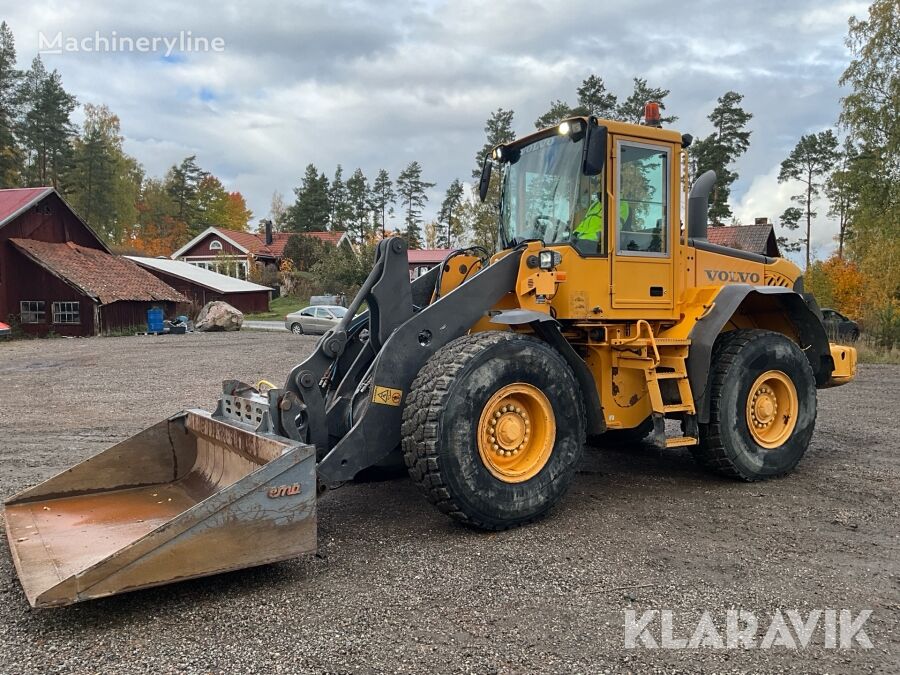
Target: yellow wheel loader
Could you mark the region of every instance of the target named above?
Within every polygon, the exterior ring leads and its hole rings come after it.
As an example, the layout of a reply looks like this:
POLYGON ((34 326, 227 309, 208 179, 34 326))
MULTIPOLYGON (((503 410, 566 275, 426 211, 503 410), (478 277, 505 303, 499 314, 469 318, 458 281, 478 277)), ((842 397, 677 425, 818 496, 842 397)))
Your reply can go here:
POLYGON ((493 174, 499 173, 499 238, 503 250, 493 255, 477 246, 453 251, 440 266, 410 283, 405 242, 397 237, 380 242, 371 273, 340 324, 321 338, 313 354, 293 369, 280 389, 227 381, 215 412, 184 411, 5 502, 9 547, 28 600, 34 606, 54 606, 287 558, 316 549, 316 502, 327 488, 400 457, 426 498, 450 517, 472 526, 496 531, 540 519, 567 492, 587 438, 642 440, 663 448, 687 446, 704 468, 751 482, 784 474, 796 467, 811 440, 816 416, 816 389, 846 383, 855 373, 856 350, 829 343, 815 299, 804 293, 801 271, 786 260, 714 245, 707 240, 707 200, 716 176, 701 175, 688 193, 686 150, 691 137, 660 127, 653 113, 642 126, 580 116, 495 149, 486 161, 479 189, 484 200, 493 174))

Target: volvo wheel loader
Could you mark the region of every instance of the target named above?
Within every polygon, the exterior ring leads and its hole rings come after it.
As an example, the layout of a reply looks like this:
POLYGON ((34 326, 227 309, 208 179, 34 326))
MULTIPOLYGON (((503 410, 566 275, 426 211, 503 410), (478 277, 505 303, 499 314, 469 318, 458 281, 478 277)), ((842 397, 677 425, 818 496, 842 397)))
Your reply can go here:
POLYGON ((829 343, 815 299, 804 292, 801 270, 787 260, 718 246, 707 240, 707 199, 716 176, 704 173, 688 192, 686 149, 691 137, 659 127, 651 105, 647 123, 640 125, 578 117, 496 148, 486 161, 479 188, 482 198, 499 187, 499 253, 472 247, 454 251, 437 267, 410 283, 405 242, 395 237, 379 242, 373 268, 341 323, 322 337, 312 354, 292 370, 281 388, 227 381, 215 412, 187 409, 6 502, 5 519, 10 550, 27 597, 32 606, 54 606, 297 556, 316 550, 316 502, 327 488, 401 455, 413 480, 432 504, 461 523, 494 531, 540 519, 567 492, 588 437, 643 439, 662 448, 687 446, 702 466, 747 482, 785 474, 795 467, 808 447, 816 420, 816 389, 846 383, 855 375, 855 349, 829 343))

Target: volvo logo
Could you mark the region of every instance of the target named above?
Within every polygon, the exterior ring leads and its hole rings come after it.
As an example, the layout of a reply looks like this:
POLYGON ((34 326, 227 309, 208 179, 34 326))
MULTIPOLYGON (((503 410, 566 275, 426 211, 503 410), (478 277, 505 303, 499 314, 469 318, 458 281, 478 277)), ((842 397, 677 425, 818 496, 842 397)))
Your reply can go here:
POLYGON ((748 283, 760 283, 760 274, 756 272, 717 270, 705 270, 707 276, 709 281, 748 283))

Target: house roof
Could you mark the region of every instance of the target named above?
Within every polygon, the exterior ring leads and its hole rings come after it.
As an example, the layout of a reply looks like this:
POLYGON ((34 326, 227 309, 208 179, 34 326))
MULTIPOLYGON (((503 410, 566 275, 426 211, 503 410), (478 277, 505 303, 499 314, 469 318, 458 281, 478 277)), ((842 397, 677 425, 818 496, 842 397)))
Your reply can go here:
POLYGON ((408 254, 409 264, 436 264, 441 263, 444 259, 454 249, 409 249, 408 254))
POLYGON ((167 258, 155 258, 131 256, 124 256, 145 268, 156 270, 220 293, 236 293, 245 292, 272 291, 268 287, 225 275, 178 260, 174 260, 167 258))
POLYGON ((159 301, 188 302, 185 297, 152 274, 126 258, 114 256, 104 251, 80 246, 72 242, 53 243, 27 239, 11 238, 10 242, 26 256, 55 276, 102 304, 107 304, 118 301, 159 301))
POLYGON ((183 256, 198 243, 210 235, 216 236, 228 242, 244 253, 262 257, 281 258, 288 240, 295 234, 312 237, 335 246, 339 245, 347 236, 345 232, 305 232, 301 233, 287 232, 274 232, 272 244, 266 244, 264 234, 231 230, 211 226, 202 232, 170 256, 173 260, 183 256))
POLYGON ((749 252, 757 253, 770 256, 780 256, 772 224, 767 224, 742 225, 715 227, 709 227, 707 234, 708 240, 712 243, 749 252))

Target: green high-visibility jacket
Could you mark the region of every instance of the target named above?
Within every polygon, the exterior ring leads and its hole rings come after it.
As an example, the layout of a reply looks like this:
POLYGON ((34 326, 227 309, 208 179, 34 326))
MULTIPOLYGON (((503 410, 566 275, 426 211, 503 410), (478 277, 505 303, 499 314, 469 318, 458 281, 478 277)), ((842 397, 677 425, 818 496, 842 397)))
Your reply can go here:
MULTIPOLYGON (((599 200, 594 200, 591 204, 584 217, 576 228, 574 232, 578 239, 584 240, 599 241, 603 230, 603 221, 602 202, 599 200)), ((621 201, 619 211, 620 221, 624 223, 627 220, 630 213, 630 208, 627 202, 621 201)))
POLYGON ((591 204, 582 220, 576 228, 574 232, 578 239, 582 240, 599 241, 603 227, 602 201, 598 200, 594 200, 591 204))

